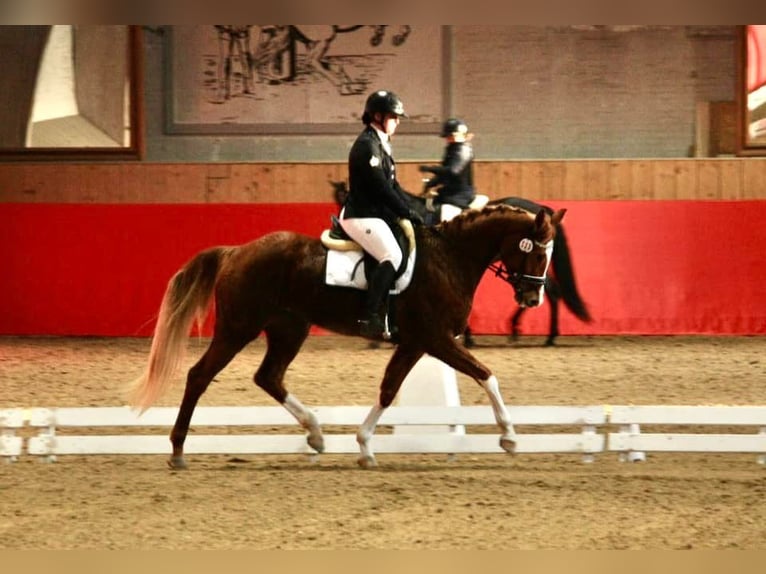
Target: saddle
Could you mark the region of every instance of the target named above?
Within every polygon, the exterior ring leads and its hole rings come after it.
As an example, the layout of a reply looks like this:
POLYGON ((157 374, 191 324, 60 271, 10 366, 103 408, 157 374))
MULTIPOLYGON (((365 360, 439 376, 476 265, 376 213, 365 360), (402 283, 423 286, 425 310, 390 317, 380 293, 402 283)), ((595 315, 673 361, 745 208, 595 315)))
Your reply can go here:
MULTIPOLYGON (((367 290, 367 278, 378 263, 375 258, 366 253, 363 248, 346 234, 336 216, 331 215, 331 229, 325 229, 319 238, 327 251, 325 271, 325 282, 329 285, 351 287, 363 290, 367 290)), ((403 253, 408 256, 402 258, 402 263, 396 272, 394 285, 390 293, 395 294, 401 293, 409 285, 414 267, 416 251, 414 230, 411 221, 404 219, 399 219, 399 225, 392 228, 395 237, 403 253)))

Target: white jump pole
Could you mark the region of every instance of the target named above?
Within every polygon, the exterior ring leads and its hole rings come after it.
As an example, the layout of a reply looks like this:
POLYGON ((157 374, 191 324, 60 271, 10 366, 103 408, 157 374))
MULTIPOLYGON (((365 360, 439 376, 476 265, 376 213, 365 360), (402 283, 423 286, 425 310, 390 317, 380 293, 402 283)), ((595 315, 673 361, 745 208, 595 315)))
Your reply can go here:
MULTIPOLYGON (((425 354, 413 368, 405 379, 399 391, 397 404, 401 406, 460 406, 460 397, 455 370, 439 360, 425 354)), ((402 425, 394 427, 393 432, 404 434, 442 433, 465 434, 465 427, 461 425, 402 425)))

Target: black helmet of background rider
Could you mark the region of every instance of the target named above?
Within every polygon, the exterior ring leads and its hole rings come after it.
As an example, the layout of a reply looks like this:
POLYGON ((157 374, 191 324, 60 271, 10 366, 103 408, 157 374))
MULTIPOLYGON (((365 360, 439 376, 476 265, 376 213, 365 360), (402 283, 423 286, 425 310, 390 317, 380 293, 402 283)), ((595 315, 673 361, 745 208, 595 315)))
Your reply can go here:
POLYGON ((457 134, 465 136, 468 132, 468 128, 466 123, 460 119, 456 118, 449 118, 444 123, 439 137, 445 138, 457 134))
POLYGON ((362 120, 365 125, 372 123, 376 113, 387 114, 391 114, 402 117, 408 117, 404 110, 403 104, 401 100, 395 93, 385 90, 379 90, 369 95, 366 101, 362 120))

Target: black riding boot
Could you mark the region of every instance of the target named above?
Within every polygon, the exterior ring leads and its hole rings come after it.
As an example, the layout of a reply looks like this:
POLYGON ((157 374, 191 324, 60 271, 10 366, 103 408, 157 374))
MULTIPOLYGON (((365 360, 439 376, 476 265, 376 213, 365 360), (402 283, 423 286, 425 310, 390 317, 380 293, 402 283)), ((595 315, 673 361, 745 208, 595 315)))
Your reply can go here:
POLYGON ((364 310, 365 314, 364 318, 359 321, 361 335, 368 337, 375 337, 380 336, 383 332, 385 327, 384 320, 380 315, 380 310, 385 300, 394 280, 395 272, 393 265, 389 262, 384 262, 375 268, 369 281, 367 297, 364 310))

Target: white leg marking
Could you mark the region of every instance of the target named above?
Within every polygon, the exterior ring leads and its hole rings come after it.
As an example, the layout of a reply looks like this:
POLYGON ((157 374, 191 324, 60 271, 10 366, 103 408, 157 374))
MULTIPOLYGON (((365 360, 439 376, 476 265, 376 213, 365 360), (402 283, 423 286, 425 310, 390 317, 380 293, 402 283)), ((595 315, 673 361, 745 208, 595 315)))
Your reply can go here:
POLYGON ((308 431, 307 443, 319 453, 324 451, 324 442, 322 433, 316 417, 313 412, 305 408, 303 404, 295 397, 288 393, 283 404, 283 405, 296 419, 301 426, 308 431))
POLYGON ((360 457, 357 464, 365 468, 371 467, 376 465, 374 454, 371 449, 369 443, 378 422, 385 409, 378 402, 370 411, 362 424, 357 431, 357 439, 360 449, 360 457))
POLYGON ((503 433, 500 440, 500 446, 509 452, 513 452, 515 448, 516 438, 516 434, 511 422, 509 414, 500 394, 499 389, 499 385, 496 377, 492 375, 484 381, 480 381, 480 383, 487 393, 491 403, 496 420, 503 433))

